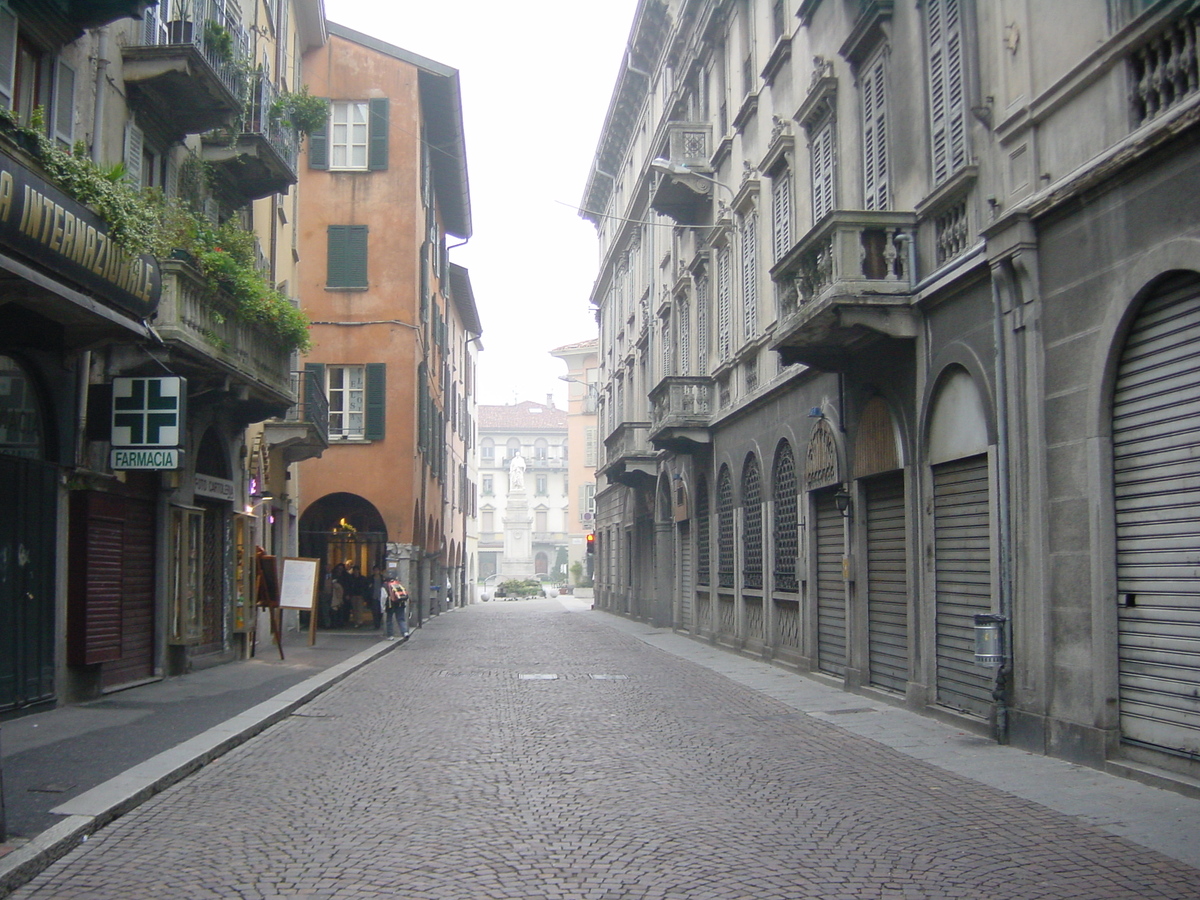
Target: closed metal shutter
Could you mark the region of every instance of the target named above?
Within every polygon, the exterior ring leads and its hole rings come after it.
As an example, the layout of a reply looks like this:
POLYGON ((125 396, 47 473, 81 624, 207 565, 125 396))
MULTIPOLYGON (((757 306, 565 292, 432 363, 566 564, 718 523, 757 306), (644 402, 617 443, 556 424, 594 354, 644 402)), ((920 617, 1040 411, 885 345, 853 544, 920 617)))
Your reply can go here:
POLYGON ((105 665, 102 670, 103 687, 114 687, 154 677, 154 636, 155 616, 154 603, 156 527, 155 507, 153 499, 131 498, 126 499, 125 509, 121 612, 121 658, 105 665))
POLYGON ((906 689, 908 670, 908 604, 904 478, 902 472, 863 481, 865 504, 869 665, 869 684, 902 693, 906 689))
POLYGON ((680 558, 680 627, 689 632, 695 632, 695 623, 693 614, 694 584, 692 565, 692 542, 690 524, 685 522, 680 524, 677 536, 680 558))
POLYGON ((835 504, 832 491, 824 491, 815 495, 817 579, 818 647, 818 667, 821 671, 838 675, 843 675, 846 661, 846 618, 845 581, 843 575, 843 559, 845 554, 843 517, 835 504))
POLYGON ((990 530, 990 502, 987 456, 980 455, 933 466, 934 499, 936 622, 936 676, 937 700, 942 705, 985 717, 990 710, 993 675, 992 669, 977 666, 974 661, 974 614, 992 611, 991 584, 992 556, 990 530))
POLYGON ((1200 551, 1200 423, 1200 284, 1193 276, 1176 282, 1142 307, 1123 351, 1115 386, 1113 410, 1113 438, 1118 588, 1120 599, 1118 622, 1120 719, 1123 739, 1194 757, 1200 750, 1200 580, 1197 567, 1200 551))

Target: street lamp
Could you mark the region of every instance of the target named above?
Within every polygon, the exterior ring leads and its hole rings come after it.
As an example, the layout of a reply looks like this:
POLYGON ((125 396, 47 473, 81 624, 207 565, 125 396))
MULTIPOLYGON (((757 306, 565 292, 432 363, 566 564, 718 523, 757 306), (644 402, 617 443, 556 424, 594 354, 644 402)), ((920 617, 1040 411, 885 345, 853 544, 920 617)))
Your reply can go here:
POLYGON ((649 164, 650 169, 674 177, 688 177, 701 179, 723 188, 730 193, 731 198, 735 197, 736 193, 732 188, 713 177, 704 173, 696 171, 689 166, 661 157, 653 159, 649 164))

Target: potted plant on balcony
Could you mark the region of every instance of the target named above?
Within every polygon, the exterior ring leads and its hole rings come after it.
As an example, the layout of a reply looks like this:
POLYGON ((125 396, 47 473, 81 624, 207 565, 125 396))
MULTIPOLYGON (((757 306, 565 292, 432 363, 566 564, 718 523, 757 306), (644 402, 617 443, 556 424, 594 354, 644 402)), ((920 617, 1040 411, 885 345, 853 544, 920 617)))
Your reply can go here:
POLYGON ((210 19, 204 22, 203 31, 203 42, 207 51, 213 58, 222 63, 227 64, 233 60, 234 50, 233 37, 230 31, 218 21, 210 19))
POLYGON ((194 29, 194 24, 192 20, 191 5, 190 0, 176 0, 171 6, 171 18, 167 23, 167 32, 168 42, 172 44, 188 44, 193 43, 194 29))
POLYGON ((270 119, 291 127, 303 135, 308 135, 325 126, 328 120, 329 110, 329 100, 309 94, 307 86, 303 86, 299 92, 283 92, 272 102, 269 112, 270 119))

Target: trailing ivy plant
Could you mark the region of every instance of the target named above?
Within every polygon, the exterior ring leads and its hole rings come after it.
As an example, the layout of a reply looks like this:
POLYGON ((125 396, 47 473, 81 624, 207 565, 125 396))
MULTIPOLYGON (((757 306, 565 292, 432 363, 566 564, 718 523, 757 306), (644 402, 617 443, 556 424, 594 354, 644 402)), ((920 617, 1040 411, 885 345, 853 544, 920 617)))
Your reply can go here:
MULTIPOLYGON (((216 227, 187 203, 166 200, 158 189, 140 189, 126 180, 124 166, 119 164, 104 170, 89 159, 81 142, 67 151, 46 136, 40 106, 34 112, 28 127, 22 126, 11 112, 0 107, 0 130, 17 139, 37 160, 51 181, 71 198, 93 209, 106 223, 110 237, 122 250, 135 256, 146 252, 164 260, 181 251, 196 262, 211 291, 224 290, 234 301, 237 317, 262 326, 276 335, 285 349, 306 351, 310 346, 308 318, 258 270, 253 234, 230 222, 216 227)), ((197 172, 205 172, 202 163, 197 172)))

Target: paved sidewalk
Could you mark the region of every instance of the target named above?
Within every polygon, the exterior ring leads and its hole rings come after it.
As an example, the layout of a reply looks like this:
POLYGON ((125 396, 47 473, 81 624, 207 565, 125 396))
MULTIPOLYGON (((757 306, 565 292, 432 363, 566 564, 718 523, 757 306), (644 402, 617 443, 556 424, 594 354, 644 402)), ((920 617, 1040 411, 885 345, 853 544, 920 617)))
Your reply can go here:
POLYGON ((112 693, 96 700, 0 722, 0 741, 8 840, 0 845, 0 897, 100 827, 285 716, 356 669, 405 642, 388 642, 374 631, 321 631, 310 648, 306 631, 285 633, 283 660, 273 642, 260 640, 255 658, 230 663, 112 693))
POLYGON ((104 900, 161 896, 193 900, 743 900, 1196 900, 1200 875, 1195 863, 1200 801, 994 745, 961 731, 655 628, 590 610, 585 604, 564 597, 517 604, 480 604, 429 623, 415 642, 358 670, 276 725, 107 827, 16 892, 22 900, 104 900))

